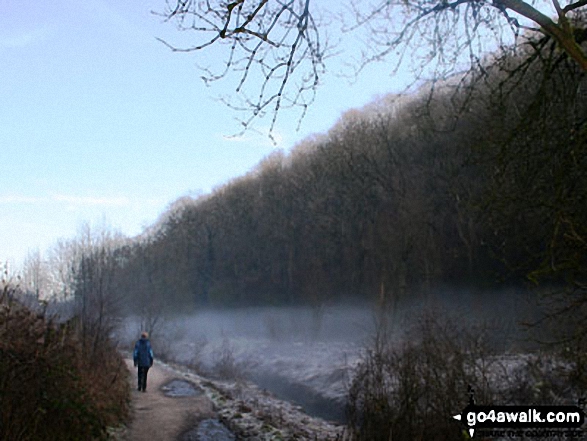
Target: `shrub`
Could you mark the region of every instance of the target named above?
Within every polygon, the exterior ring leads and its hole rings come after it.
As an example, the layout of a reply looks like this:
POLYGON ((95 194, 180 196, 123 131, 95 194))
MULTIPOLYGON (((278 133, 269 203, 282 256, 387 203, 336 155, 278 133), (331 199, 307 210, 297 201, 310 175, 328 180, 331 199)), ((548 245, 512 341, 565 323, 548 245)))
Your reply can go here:
POLYGON ((107 343, 91 354, 84 353, 71 324, 59 324, 41 314, 34 312, 5 296, 0 303, 0 439, 37 440, 88 440, 105 438, 106 426, 119 423, 127 415, 129 391, 126 367, 114 348, 107 343))
POLYGON ((484 342, 484 331, 473 333, 455 320, 441 320, 431 314, 426 314, 419 319, 414 327, 398 341, 392 341, 382 328, 377 331, 374 343, 364 354, 350 386, 347 413, 349 429, 352 438, 356 440, 413 441, 428 439, 441 440, 462 440, 459 425, 449 417, 461 411, 467 404, 469 386, 475 390, 477 399, 483 401, 490 395, 487 378, 491 370, 491 356, 484 342))
POLYGON ((468 403, 470 387, 475 393, 476 403, 488 405, 548 405, 575 404, 585 393, 583 378, 578 371, 578 362, 569 361, 553 352, 507 354, 497 353, 489 342, 494 340, 494 330, 486 327, 469 325, 464 321, 428 313, 421 316, 401 338, 391 339, 382 326, 377 330, 372 347, 364 353, 360 364, 356 367, 349 391, 347 408, 348 428, 351 438, 355 440, 415 441, 422 440, 463 440, 462 426, 450 417, 462 410, 468 403))
POLYGON ((249 360, 237 360, 234 347, 227 338, 224 338, 220 347, 213 352, 213 364, 211 374, 221 379, 228 380, 242 380, 247 376, 250 368, 250 364, 249 360))

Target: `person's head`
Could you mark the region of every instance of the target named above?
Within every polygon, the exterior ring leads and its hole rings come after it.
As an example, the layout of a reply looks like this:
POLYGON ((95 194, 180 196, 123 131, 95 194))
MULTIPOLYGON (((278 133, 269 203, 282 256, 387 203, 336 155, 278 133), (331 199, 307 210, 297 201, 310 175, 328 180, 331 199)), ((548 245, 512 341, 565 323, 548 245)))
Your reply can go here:
POLYGON ((148 338, 148 333, 145 331, 144 330, 141 334, 141 338, 146 339, 148 338))

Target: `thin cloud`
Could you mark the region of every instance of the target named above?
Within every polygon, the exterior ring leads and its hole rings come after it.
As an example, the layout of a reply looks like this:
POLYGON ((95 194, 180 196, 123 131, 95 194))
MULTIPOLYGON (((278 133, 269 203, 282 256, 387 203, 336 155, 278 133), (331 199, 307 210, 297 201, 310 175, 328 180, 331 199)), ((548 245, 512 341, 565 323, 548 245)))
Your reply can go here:
POLYGON ((31 197, 15 195, 10 195, 8 196, 0 196, 0 204, 16 204, 20 203, 25 204, 32 204, 41 202, 45 202, 48 200, 45 198, 31 197))
POLYGON ((14 35, 0 35, 0 48, 9 49, 20 49, 44 40, 49 36, 51 29, 47 26, 42 26, 44 27, 14 35))

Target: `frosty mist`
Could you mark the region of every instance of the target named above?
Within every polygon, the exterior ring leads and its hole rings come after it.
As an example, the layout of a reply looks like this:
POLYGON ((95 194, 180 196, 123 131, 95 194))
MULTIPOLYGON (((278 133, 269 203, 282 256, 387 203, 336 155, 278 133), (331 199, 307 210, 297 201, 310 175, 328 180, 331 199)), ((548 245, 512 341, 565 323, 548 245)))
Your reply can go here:
MULTIPOLYGON (((324 399, 319 405, 337 407, 339 416, 344 403, 349 379, 362 353, 371 343, 383 313, 388 317, 388 333, 398 335, 423 310, 436 311, 440 314, 450 314, 473 324, 484 323, 493 328, 493 338, 505 351, 520 340, 518 321, 522 319, 521 312, 529 313, 529 305, 519 294, 512 291, 497 292, 490 296, 463 291, 448 292, 437 291, 427 302, 404 302, 395 312, 378 310, 376 305, 364 304, 346 304, 290 307, 250 307, 234 309, 202 309, 189 314, 177 314, 164 317, 153 330, 152 341, 156 355, 193 367, 206 374, 218 377, 236 377, 250 380, 285 398, 294 400, 311 411, 312 404, 307 397, 324 399)), ((131 316, 124 321, 119 337, 128 347, 141 329, 141 316, 131 316)))

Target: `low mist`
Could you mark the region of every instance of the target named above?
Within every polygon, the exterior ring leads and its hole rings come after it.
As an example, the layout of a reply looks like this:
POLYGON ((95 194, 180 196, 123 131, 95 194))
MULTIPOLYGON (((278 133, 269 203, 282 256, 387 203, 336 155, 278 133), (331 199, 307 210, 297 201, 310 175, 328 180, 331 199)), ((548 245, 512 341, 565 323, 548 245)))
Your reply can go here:
MULTIPOLYGON (((344 406, 350 378, 362 354, 372 343, 378 327, 384 322, 389 338, 399 340, 405 330, 425 312, 450 316, 473 325, 486 326, 493 346, 501 352, 519 349, 526 339, 518 323, 530 318, 532 308, 524 293, 517 290, 506 290, 490 294, 467 291, 438 290, 424 300, 405 300, 394 308, 370 304, 337 304, 316 306, 276 307, 252 307, 233 309, 202 309, 189 314, 168 315, 153 327, 151 339, 157 358, 182 364, 210 377, 229 380, 249 380, 283 398, 299 404, 309 413, 332 420, 344 421, 344 406)), ((129 352, 141 329, 141 317, 136 316, 125 319, 120 336, 129 352)))

